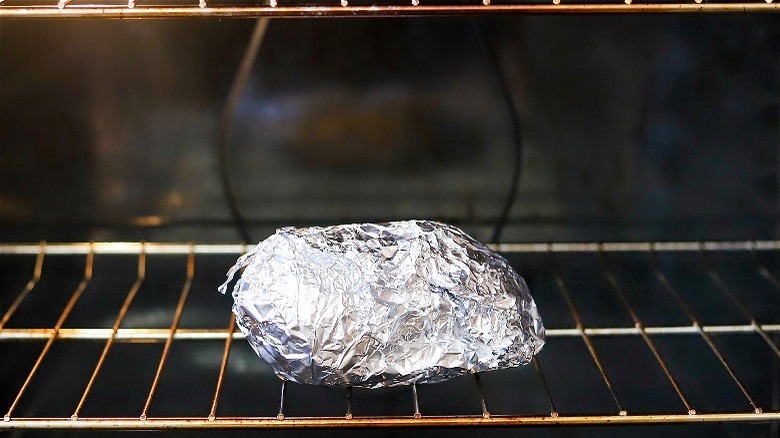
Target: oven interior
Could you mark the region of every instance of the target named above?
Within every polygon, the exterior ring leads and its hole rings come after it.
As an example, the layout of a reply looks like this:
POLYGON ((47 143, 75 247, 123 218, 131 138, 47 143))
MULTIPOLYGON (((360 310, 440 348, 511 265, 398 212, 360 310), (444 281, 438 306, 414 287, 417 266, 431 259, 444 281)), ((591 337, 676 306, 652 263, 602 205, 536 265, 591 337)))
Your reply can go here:
POLYGON ((256 21, 212 18, 105 20, 96 17, 37 19, 14 16, 26 2, 4 0, 0 14, 0 388, 1 429, 15 435, 77 435, 88 429, 117 432, 139 429, 194 434, 311 433, 333 435, 370 433, 385 436, 410 434, 470 436, 482 432, 501 435, 659 435, 777 436, 780 419, 780 240, 778 222, 780 202, 780 22, 775 14, 607 14, 271 19, 230 120, 226 156, 233 193, 249 234, 244 244, 225 198, 219 148, 226 101, 256 21), (527 280, 548 331, 548 342, 533 364, 521 368, 461 377, 446 383, 369 391, 284 384, 257 358, 231 322, 231 299, 215 291, 239 253, 280 227, 403 219, 422 218, 452 223, 499 250, 527 280), (509 195, 513 200, 500 233, 495 233, 509 195))

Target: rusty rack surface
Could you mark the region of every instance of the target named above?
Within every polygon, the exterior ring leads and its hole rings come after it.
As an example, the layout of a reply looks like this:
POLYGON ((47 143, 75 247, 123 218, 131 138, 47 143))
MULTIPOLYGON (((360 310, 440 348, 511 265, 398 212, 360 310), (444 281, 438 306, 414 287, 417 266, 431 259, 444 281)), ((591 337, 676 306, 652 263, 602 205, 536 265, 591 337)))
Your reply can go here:
MULTIPOLYGON (((770 406, 761 406, 732 365, 731 358, 719 348, 712 335, 754 336, 776 363, 780 354, 775 338, 780 332, 780 313, 775 321, 758 321, 741 297, 709 261, 710 254, 717 252, 723 254, 742 253, 751 255, 756 275, 762 277, 766 287, 780 293, 780 284, 773 265, 765 265, 762 260, 767 254, 780 252, 780 241, 743 241, 739 242, 710 242, 503 244, 493 247, 505 254, 535 254, 549 257, 551 277, 574 323, 572 328, 547 329, 548 343, 563 338, 580 338, 590 357, 590 366, 595 368, 614 402, 614 410, 596 415, 567 414, 558 410, 540 362, 535 357, 532 363, 549 412, 545 415, 490 415, 490 393, 483 390, 479 374, 474 375, 482 415, 430 416, 420 409, 416 384, 409 388, 409 410, 407 415, 365 417, 353 415, 352 388, 344 389, 344 415, 325 417, 291 417, 285 415, 286 382, 280 382, 278 415, 271 417, 242 417, 216 415, 233 341, 243 337, 236 329, 233 317, 225 314, 226 326, 209 329, 186 329, 179 326, 195 275, 195 255, 237 255, 247 250, 245 245, 126 243, 0 244, 0 257, 27 255, 30 259, 30 281, 19 291, 12 291, 13 300, 8 308, 0 308, 0 342, 38 342, 43 345, 32 367, 17 371, 25 378, 10 406, 0 406, 3 413, 0 430, 29 428, 150 430, 177 428, 187 429, 218 428, 324 428, 379 427, 568 425, 739 422, 780 422, 780 411, 770 406), (69 417, 33 418, 17 415, 17 408, 47 357, 54 343, 89 340, 104 345, 77 405, 73 406, 69 417), (194 417, 158 417, 149 415, 173 342, 206 341, 221 343, 222 355, 216 381, 206 384, 213 395, 210 411, 194 417), (82 409, 114 344, 125 342, 162 343, 163 348, 142 409, 120 417, 90 417, 82 415, 82 409), (641 339, 653 358, 652 366, 658 367, 678 398, 679 406, 667 412, 652 414, 635 412, 623 402, 603 360, 603 352, 592 342, 595 337, 629 336, 641 339), (691 402, 656 345, 655 337, 670 335, 697 337, 728 375, 731 383, 741 394, 743 409, 729 412, 702 412, 691 402), (77 302, 91 283, 95 255, 137 255, 136 276, 111 327, 89 328, 65 328, 65 323, 77 302), (611 291, 631 318, 633 325, 625 327, 585 327, 571 290, 557 261, 562 256, 582 253, 597 254, 602 262, 602 273, 611 291), (168 254, 187 256, 185 281, 177 291, 178 299, 169 328, 161 329, 122 327, 123 320, 147 277, 147 256, 168 254), (82 279, 59 314, 59 320, 51 327, 15 328, 6 324, 26 298, 36 291, 49 257, 80 256, 85 259, 82 279), (744 317, 744 324, 703 325, 665 272, 658 255, 674 253, 698 253, 714 293, 723 294, 744 317), (657 284, 688 318, 691 324, 678 326, 646 326, 641 320, 623 285, 608 260, 617 253, 645 254, 657 284)), ((754 363, 756 367, 772 367, 771 363, 754 363)))
POLYGON ((134 0, 97 3, 84 3, 77 0, 63 0, 47 2, 32 2, 21 0, 0 0, 0 18, 111 18, 115 19, 213 17, 345 17, 368 16, 425 16, 448 15, 519 14, 572 14, 685 13, 712 12, 716 13, 775 12, 780 11, 774 0, 757 0, 733 2, 709 2, 701 0, 668 2, 636 2, 632 0, 583 2, 569 2, 565 0, 551 0, 547 2, 519 2, 482 0, 471 3, 454 1, 444 3, 437 1, 432 4, 426 4, 425 0, 386 1, 370 4, 357 0, 345 0, 305 4, 273 0, 251 4, 243 4, 221 0, 192 0, 192 5, 185 2, 174 3, 157 0, 134 0))

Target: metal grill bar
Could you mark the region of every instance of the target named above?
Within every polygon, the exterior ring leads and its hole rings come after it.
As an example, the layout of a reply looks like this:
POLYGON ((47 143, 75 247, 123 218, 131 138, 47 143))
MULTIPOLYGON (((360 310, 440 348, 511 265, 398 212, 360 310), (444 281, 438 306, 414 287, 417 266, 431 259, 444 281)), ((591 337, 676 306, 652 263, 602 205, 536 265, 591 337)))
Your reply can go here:
POLYGON ((713 353, 714 353, 727 372, 737 385, 752 407, 755 413, 760 413, 763 411, 756 403, 741 380, 706 332, 705 327, 702 327, 697 318, 692 310, 682 298, 669 281, 665 274, 661 271, 657 252, 652 252, 651 257, 654 273, 664 289, 672 296, 674 300, 688 317, 697 331, 713 353))
MULTIPOLYGON (((755 252, 780 250, 780 240, 758 240, 749 241, 667 242, 623 242, 601 243, 515 243, 489 244, 488 246, 501 253, 574 253, 623 252, 686 252, 713 251, 732 252, 757 251, 755 252)), ((91 244, 95 254, 139 254, 142 248, 147 255, 186 255, 193 251, 197 254, 210 255, 237 255, 245 252, 247 246, 243 244, 198 244, 162 243, 118 242, 97 242, 93 244, 87 243, 0 243, 0 255, 34 255, 42 252, 47 255, 85 255, 90 252, 91 244)))
POLYGON ((209 329, 183 329, 179 326, 195 275, 194 254, 240 254, 247 249, 242 245, 198 245, 125 243, 65 244, 1 244, 0 253, 36 255, 33 277, 13 303, 21 302, 40 280, 45 255, 87 255, 84 277, 52 328, 16 328, 0 327, 0 342, 46 340, 45 345, 0 425, 0 430, 23 428, 121 429, 134 430, 228 428, 297 428, 449 426, 453 427, 488 426, 683 423, 712 422, 780 422, 780 411, 764 412, 710 336, 714 333, 738 335, 759 333, 777 351, 767 333, 780 333, 780 323, 759 325, 748 308, 709 263, 706 251, 731 251, 752 252, 755 270, 776 289, 777 277, 760 262, 759 251, 780 251, 780 241, 716 242, 522 244, 506 244, 495 247, 506 252, 547 253, 551 259, 551 276, 565 301, 575 324, 573 328, 547 329, 547 338, 581 337, 618 409, 615 415, 559 415, 540 363, 536 358, 532 360, 550 410, 550 416, 490 415, 479 374, 474 374, 482 415, 444 417, 421 415, 416 384, 411 387, 414 414, 395 417, 354 417, 352 387, 346 388, 346 412, 344 416, 285 418, 285 394, 288 382, 282 381, 279 397, 279 409, 277 417, 217 417, 216 413, 226 374, 233 340, 242 338, 232 314, 227 328, 209 329), (644 340, 688 411, 684 414, 665 413, 656 415, 628 414, 591 340, 600 336, 638 336, 644 340), (14 417, 13 412, 55 341, 81 341, 90 340, 105 341, 105 345, 72 418, 48 418, 14 417), (651 339, 652 335, 693 335, 701 337, 738 387, 752 408, 752 412, 697 413, 691 406, 651 339), (206 416, 172 418, 147 416, 173 343, 192 340, 225 342, 210 412, 206 416), (112 346, 115 342, 139 342, 164 343, 163 351, 140 418, 112 417, 86 418, 79 415, 112 346), (125 298, 112 328, 66 328, 62 327, 92 278, 94 254, 101 253, 110 254, 138 254, 138 270, 135 282, 125 298), (707 273, 721 292, 737 303, 751 324, 703 326, 660 268, 659 251, 700 253, 707 273), (593 253, 599 255, 606 280, 633 320, 634 327, 585 327, 565 281, 556 257, 557 253, 593 253), (169 329, 119 328, 146 277, 146 254, 158 254, 187 254, 187 271, 169 329), (643 324, 609 261, 611 252, 648 252, 655 277, 688 317, 692 325, 647 327, 643 324))
POLYGON ((489 418, 490 414, 488 410, 484 393, 479 374, 480 373, 473 373, 478 391, 482 412, 483 418, 489 418))
POLYGON ((74 412, 71 417, 72 420, 77 420, 80 412, 89 394, 104 363, 108 353, 116 338, 116 334, 123 320, 130 305, 134 299, 145 278, 146 255, 143 244, 138 259, 137 278, 130 290, 120 310, 112 329, 111 335, 108 339, 79 402, 74 412))
POLYGON ((560 3, 540 4, 496 4, 486 1, 482 4, 425 5, 413 0, 407 4, 354 6, 343 0, 342 6, 277 6, 275 0, 270 0, 270 6, 244 6, 240 7, 222 6, 212 7, 202 0, 197 5, 174 7, 133 5, 133 7, 106 4, 100 5, 68 5, 69 0, 64 0, 55 6, 38 5, 34 6, 13 6, 5 2, 0 5, 0 18, 35 18, 39 19, 76 18, 133 19, 200 17, 223 18, 244 18, 351 17, 427 16, 522 14, 611 14, 668 13, 734 13, 779 12, 778 4, 761 2, 703 3, 667 3, 637 4, 627 1, 623 3, 575 4, 560 3))
POLYGON ((417 419, 421 418, 421 413, 420 413, 418 397, 417 387, 417 383, 413 383, 412 386, 413 403, 414 411, 413 418, 417 419))
MULTIPOLYGON (((688 326, 648 326, 644 327, 646 333, 650 335, 689 335, 701 332, 719 334, 746 334, 755 333, 755 328, 751 325, 738 325, 704 326, 692 325, 688 326)), ((169 333, 169 329, 148 329, 124 328, 117 331, 114 342, 139 343, 154 343, 165 342, 169 333)), ((192 329, 178 328, 172 338, 176 341, 222 341, 229 337, 236 339, 243 339, 244 335, 237 331, 230 336, 224 329, 192 329)), ((46 340, 54 336, 54 330, 46 328, 5 328, 0 333, 0 342, 46 340)), ((58 340, 107 340, 114 334, 110 328, 61 328, 57 336, 58 340)), ((628 336, 639 335, 640 331, 635 327, 602 327, 600 328, 583 328, 584 333, 591 337, 614 336, 628 336)), ((563 328, 561 329, 546 329, 546 337, 551 338, 581 337, 581 331, 576 328, 563 328)), ((780 333, 780 324, 762 324, 761 329, 768 333, 780 333)))
MULTIPOLYGON (((232 313, 230 314, 228 327, 224 334, 225 338, 225 344, 217 383, 210 412, 208 417, 209 421, 214 421, 216 417, 216 412, 228 361, 233 339, 235 334, 236 320, 232 313)), ((246 243, 242 243, 241 246, 240 253, 243 254, 246 250, 246 243)), ((195 254, 195 244, 190 244, 191 254, 195 254)), ((174 339, 176 335, 174 332, 174 339)))
POLYGON ((170 350, 171 345, 181 317, 183 309, 191 287, 194 275, 194 252, 191 251, 188 257, 187 266, 187 271, 185 283, 182 289, 178 303, 175 311, 173 320, 164 346, 162 355, 151 387, 144 407, 140 417, 141 420, 146 420, 149 408, 152 402, 153 397, 159 382, 160 377, 170 350))
POLYGON ((225 375, 225 373, 234 335, 233 337, 236 323, 235 319, 231 313, 230 318, 230 322, 227 330, 225 334, 225 345, 222 360, 221 362, 219 375, 213 399, 211 410, 208 417, 209 421, 214 421, 216 417, 216 412, 220 394, 225 375))
POLYGON ((546 398, 549 406, 550 412, 550 417, 557 417, 558 413, 556 408, 546 380, 543 373, 540 365, 536 356, 532 356, 532 362, 536 370, 541 384, 545 393, 546 398))
POLYGON ((560 272, 560 268, 555 253, 551 251, 550 256, 552 260, 553 274, 556 283, 565 300, 575 322, 576 328, 587 348, 618 409, 618 416, 626 416, 627 412, 603 366, 585 330, 578 312, 576 308, 563 278, 560 272))
POLYGON ((760 260, 758 254, 752 247, 750 251, 754 262, 759 272, 768 282, 774 286, 776 290, 780 292, 780 280, 770 272, 768 270, 763 264, 760 260))
POLYGON ((749 320, 752 326, 759 335, 767 344, 779 359, 780 357, 780 350, 769 337, 766 332, 762 329, 750 310, 745 305, 735 294, 715 270, 709 261, 706 252, 702 249, 701 254, 703 263, 708 274, 713 281, 717 286, 719 290, 731 300, 749 320))
POLYGON ((346 402, 346 408, 345 419, 349 420, 353 418, 352 409, 352 395, 353 389, 351 386, 347 387, 346 402))
POLYGON ((285 417, 284 412, 285 396, 287 385, 287 380, 283 379, 281 384, 280 397, 280 401, 279 410, 277 416, 277 420, 282 421, 285 417))
POLYGON ((211 421, 201 418, 152 418, 142 421, 137 418, 81 418, 76 421, 43 418, 11 420, 7 422, 0 422, 0 429, 27 428, 50 429, 54 428, 87 429, 156 430, 165 429, 235 429, 264 428, 271 429, 397 427, 460 427, 586 425, 633 425, 691 423, 755 423, 773 421, 780 421, 780 413, 775 412, 759 413, 719 413, 691 415, 684 414, 631 415, 623 416, 601 415, 569 416, 493 416, 486 418, 479 416, 426 417, 422 418, 402 417, 371 417, 347 419, 339 417, 309 418, 286 418, 282 420, 265 417, 226 417, 211 421))
POLYGON ((750 253, 753 257, 753 263, 755 263, 759 273, 773 286, 780 292, 780 282, 766 267, 758 258, 758 254, 751 249, 750 253))
MULTIPOLYGON (((11 405, 4 416, 4 420, 9 420, 12 414, 22 397, 51 347, 56 339, 60 329, 69 315, 73 308, 92 278, 92 274, 94 257, 94 253, 90 252, 87 257, 84 277, 71 297, 56 323, 54 327, 52 335, 42 350, 11 405)), ((36 263, 36 271, 40 277, 39 265, 40 264, 36 263)), ((42 256, 38 258, 42 261, 42 256)))
POLYGON ((37 284, 41 276, 42 268, 46 247, 46 243, 42 241, 39 245, 38 255, 36 261, 33 276, 28 282, 25 287, 16 298, 0 320, 0 330, 1 330, 14 313, 21 303, 34 288, 37 284))
POLYGON ((599 252, 600 258, 602 262, 605 275, 613 291, 625 307, 630 315, 636 327, 640 332, 642 338, 652 353, 670 383, 685 406, 689 415, 695 415, 696 411, 691 406, 678 383, 671 373, 656 347, 648 335, 641 320, 638 317, 633 307, 630 303, 624 291, 617 278, 610 268, 608 259, 604 252, 599 252))

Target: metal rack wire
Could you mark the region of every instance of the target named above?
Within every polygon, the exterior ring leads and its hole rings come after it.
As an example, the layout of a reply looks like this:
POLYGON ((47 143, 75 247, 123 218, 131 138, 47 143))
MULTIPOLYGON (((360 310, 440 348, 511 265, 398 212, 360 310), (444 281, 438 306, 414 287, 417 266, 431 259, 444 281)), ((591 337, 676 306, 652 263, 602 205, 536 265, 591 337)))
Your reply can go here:
MULTIPOLYGON (((179 328, 196 272, 195 255, 238 255, 247 248, 242 245, 124 243, 0 244, 0 259, 21 255, 34 256, 31 278, 3 312, 0 321, 0 343, 45 342, 31 369, 14 369, 24 378, 9 406, 1 406, 4 416, 0 429, 43 428, 96 429, 229 428, 288 428, 565 425, 733 422, 780 422, 780 411, 761 405, 732 364, 732 360, 713 339, 713 335, 755 336, 777 362, 780 351, 771 336, 780 333, 780 313, 774 321, 759 321, 743 299, 720 274, 710 260, 710 254, 751 254, 755 271, 774 292, 780 292, 780 281, 761 259, 780 252, 780 241, 737 242, 673 242, 526 244, 504 244, 493 247, 507 255, 536 254, 547 258, 551 279, 564 301, 575 326, 547 330, 548 342, 553 343, 566 338, 581 338, 592 362, 581 366, 595 366, 614 403, 614 411, 584 415, 560 412, 540 362, 534 357, 533 364, 549 413, 545 415, 518 414, 493 416, 489 410, 491 393, 484 391, 478 373, 473 378, 482 415, 434 416, 420 408, 417 386, 410 386, 409 415, 381 416, 353 415, 353 397, 350 387, 344 393, 344 412, 343 416, 291 417, 285 413, 287 382, 280 382, 278 414, 274 417, 218 416, 218 409, 234 340, 242 338, 231 315, 225 315, 226 326, 206 329, 179 328), (210 411, 196 417, 157 417, 150 414, 173 345, 191 341, 215 342, 223 345, 217 380, 213 385, 210 411), (102 342, 103 348, 77 403, 69 417, 26 417, 17 415, 17 409, 50 353, 55 342, 102 342), (114 344, 139 342, 164 344, 141 412, 130 412, 118 417, 82 416, 82 408, 94 389, 114 344), (661 413, 634 412, 622 399, 594 338, 633 337, 642 340, 679 400, 679 405, 661 413), (684 336, 701 339, 743 397, 743 410, 699 410, 666 362, 668 358, 656 347, 656 338, 662 336, 684 336), (76 304, 91 283, 96 255, 133 255, 137 257, 135 279, 110 327, 86 328, 64 328, 76 304), (169 328, 146 328, 124 327, 123 323, 141 288, 148 279, 147 258, 152 255, 186 255, 186 273, 169 328), (577 254, 596 255, 609 289, 630 317, 634 326, 586 327, 560 264, 559 257, 577 254), (83 276, 52 327, 9 328, 8 323, 23 303, 39 286, 49 258, 60 256, 85 256, 83 276), (699 253, 703 270, 711 281, 712 290, 731 302, 744 318, 744 324, 703 325, 664 270, 658 256, 675 253, 699 253), (691 325, 651 326, 644 325, 613 264, 618 254, 642 254, 662 291, 684 314, 691 325)), ((752 363, 754 367, 772 367, 771 363, 752 363)))
POLYGON ((387 1, 376 4, 358 0, 340 0, 339 4, 324 2, 305 4, 298 2, 291 4, 279 3, 275 0, 244 4, 222 0, 182 2, 174 3, 150 0, 111 1, 82 3, 77 0, 60 0, 56 2, 31 2, 23 0, 0 0, 0 18, 169 18, 202 17, 333 17, 378 16, 422 16, 445 15, 510 14, 580 14, 637 13, 754 12, 779 12, 778 4, 770 0, 759 0, 730 2, 682 1, 655 1, 651 3, 634 3, 633 0, 570 2, 560 0, 519 2, 500 2, 493 0, 484 0, 472 3, 455 0, 443 2, 437 0, 431 4, 418 0, 387 1))

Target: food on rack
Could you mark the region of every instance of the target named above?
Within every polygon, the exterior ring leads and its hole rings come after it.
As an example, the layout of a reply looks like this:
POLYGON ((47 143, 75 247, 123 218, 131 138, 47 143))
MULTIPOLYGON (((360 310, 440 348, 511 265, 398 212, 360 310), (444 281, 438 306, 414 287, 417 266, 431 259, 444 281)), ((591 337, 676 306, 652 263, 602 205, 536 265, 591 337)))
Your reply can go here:
POLYGON ((300 383, 374 388, 416 383, 434 383, 464 374, 520 366, 528 363, 544 344, 544 329, 535 304, 524 281, 502 257, 455 227, 431 221, 404 221, 379 224, 356 224, 321 227, 281 229, 241 257, 228 273, 228 280, 219 289, 223 293, 238 270, 245 268, 233 291, 233 309, 238 325, 257 354, 269 363, 279 377, 300 383))

